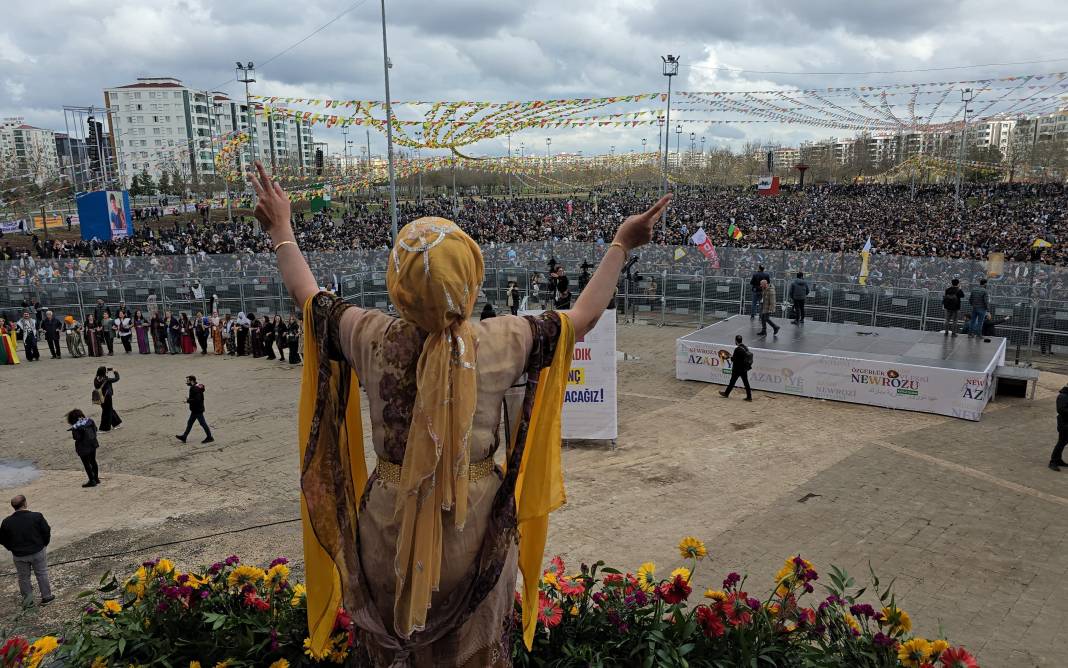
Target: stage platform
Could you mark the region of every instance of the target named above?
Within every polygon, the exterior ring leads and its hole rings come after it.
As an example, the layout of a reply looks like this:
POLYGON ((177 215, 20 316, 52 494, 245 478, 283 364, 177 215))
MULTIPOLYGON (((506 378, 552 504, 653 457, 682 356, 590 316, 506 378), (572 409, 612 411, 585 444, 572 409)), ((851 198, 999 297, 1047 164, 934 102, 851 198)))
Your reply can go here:
POLYGON ((942 414, 977 421, 990 398, 994 370, 1005 362, 1006 339, 992 336, 989 343, 962 335, 950 338, 938 332, 812 321, 799 326, 781 319, 779 336, 757 337, 761 322, 739 314, 678 339, 676 356, 677 378, 725 384, 729 383, 735 335, 741 334, 755 356, 749 378, 752 389, 893 408, 942 414))

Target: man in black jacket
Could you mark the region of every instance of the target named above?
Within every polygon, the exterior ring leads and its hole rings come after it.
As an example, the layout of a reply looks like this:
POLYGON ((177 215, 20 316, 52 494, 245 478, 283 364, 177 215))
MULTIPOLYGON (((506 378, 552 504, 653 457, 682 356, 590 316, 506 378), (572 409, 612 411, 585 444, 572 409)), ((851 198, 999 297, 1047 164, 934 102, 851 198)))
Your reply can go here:
POLYGON ((1049 468, 1055 471, 1060 471, 1060 466, 1068 466, 1068 462, 1063 461, 1063 455, 1066 444, 1068 444, 1068 384, 1060 390, 1056 400, 1058 439, 1050 458, 1049 468))
POLYGON ((50 527, 41 513, 30 511, 25 496, 19 494, 10 500, 15 511, 0 523, 0 545, 11 552, 18 576, 19 587, 25 608, 33 605, 33 594, 31 580, 31 571, 36 576, 42 604, 47 604, 55 599, 50 587, 47 565, 47 546, 50 541, 50 527))
POLYGON ((720 391, 721 396, 728 398, 736 383, 739 378, 741 379, 746 391, 746 401, 752 401, 752 395, 747 373, 752 367, 753 356, 751 352, 743 342, 743 338, 740 334, 735 336, 736 347, 731 357, 731 375, 729 383, 725 391, 720 391))
POLYGON ((761 285, 762 281, 767 281, 770 286, 772 277, 765 270, 764 265, 758 265, 758 271, 753 273, 750 281, 752 298, 751 311, 751 320, 761 313, 762 293, 762 289, 761 285))
POLYGON ((960 282, 956 277, 951 282, 951 286, 945 289, 942 303, 945 314, 945 326, 944 335, 956 337, 959 326, 959 313, 965 293, 959 286, 960 282))
POLYGON ((189 393, 186 401, 189 406, 190 412, 185 433, 175 436, 184 444, 195 422, 199 422, 205 432, 206 437, 201 443, 210 443, 214 441, 212 434, 204 416, 205 406, 204 401, 205 385, 197 383, 196 376, 187 376, 187 385, 189 388, 189 393))
POLYGON ((790 283, 788 290, 788 294, 792 301, 794 312, 794 317, 791 322, 794 324, 803 324, 805 317, 805 301, 810 291, 807 281, 805 281, 803 272, 796 272, 796 279, 790 283))
POLYGON ((55 317, 52 310, 45 311, 45 317, 40 321, 39 325, 40 329, 44 331, 46 340, 51 354, 52 359, 61 359, 60 337, 60 333, 63 328, 62 322, 55 317))
POLYGON ((96 426, 93 420, 85 416, 81 410, 75 409, 67 414, 66 418, 75 443, 75 450, 82 462, 88 477, 88 482, 81 486, 86 488, 96 486, 100 484, 98 465, 96 459, 96 452, 99 446, 96 426))

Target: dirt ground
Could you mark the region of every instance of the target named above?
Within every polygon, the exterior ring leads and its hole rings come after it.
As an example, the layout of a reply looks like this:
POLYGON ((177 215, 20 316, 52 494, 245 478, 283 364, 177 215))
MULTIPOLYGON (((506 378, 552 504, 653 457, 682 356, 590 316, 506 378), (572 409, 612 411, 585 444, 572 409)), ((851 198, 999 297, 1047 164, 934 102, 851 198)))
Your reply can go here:
MULTIPOLYGON (((919 634, 944 635, 977 651, 984 668, 1068 665, 1068 641, 1060 626, 1068 616, 1068 470, 1058 475, 1045 467, 1055 435, 1053 397, 1066 378, 1043 373, 1036 400, 998 399, 979 422, 758 392, 752 404, 716 396, 719 387, 674 379, 675 339, 691 330, 638 324, 619 327, 619 349, 641 358, 619 362, 620 434, 616 450, 592 443, 570 444, 565 453, 568 504, 552 516, 548 550, 573 563, 602 559, 629 570, 650 559, 666 572, 680 563, 675 546, 684 534, 704 538, 712 556, 696 572, 697 587, 716 584, 731 570, 750 573, 751 591, 767 590, 784 557, 801 552, 824 572, 835 563, 865 582, 869 563, 885 582, 895 578, 899 604, 913 615, 919 634)), ((21 613, 9 560, 0 560, 0 617, 18 629, 43 630, 75 612, 77 593, 92 586, 106 570, 125 574, 146 558, 167 556, 186 566, 208 563, 234 552, 247 561, 266 562, 280 554, 301 561, 295 412, 301 370, 284 363, 213 356, 128 356, 120 352, 106 361, 123 375, 116 387, 116 407, 126 422, 121 430, 101 435, 101 487, 81 489, 83 474, 61 417, 73 406, 89 410, 90 381, 98 359, 49 361, 0 368, 0 381, 8 391, 0 409, 4 436, 0 460, 30 461, 40 472, 32 481, 0 489, 0 497, 23 492, 54 528, 51 575, 60 600, 53 606, 21 613), (218 442, 201 446, 198 426, 188 446, 176 443, 186 418, 183 377, 195 373, 208 387, 207 413, 218 442)))

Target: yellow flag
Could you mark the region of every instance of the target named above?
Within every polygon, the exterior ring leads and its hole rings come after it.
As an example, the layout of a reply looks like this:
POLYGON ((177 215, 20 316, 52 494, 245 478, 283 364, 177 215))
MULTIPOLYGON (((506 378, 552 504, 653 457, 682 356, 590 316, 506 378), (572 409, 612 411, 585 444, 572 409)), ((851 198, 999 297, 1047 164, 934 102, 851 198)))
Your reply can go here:
POLYGON ((685 257, 686 253, 684 249, 680 247, 677 247, 674 252, 674 259, 677 261, 685 257))
POLYGON ((1036 238, 1032 244, 1032 248, 1047 248, 1052 247, 1053 244, 1045 240, 1040 238, 1036 238))

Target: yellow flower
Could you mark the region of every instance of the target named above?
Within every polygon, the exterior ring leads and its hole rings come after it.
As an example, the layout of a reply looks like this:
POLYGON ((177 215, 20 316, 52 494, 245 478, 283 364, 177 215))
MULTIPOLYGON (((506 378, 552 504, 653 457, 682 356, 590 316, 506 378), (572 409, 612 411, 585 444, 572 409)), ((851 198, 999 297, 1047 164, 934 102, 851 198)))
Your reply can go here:
POLYGON ((56 637, 52 636, 43 636, 33 643, 30 648, 24 664, 25 668, 38 668, 44 657, 54 651, 58 646, 58 641, 56 637))
POLYGON ((317 660, 328 659, 333 649, 334 638, 330 638, 327 642, 322 652, 316 652, 311 646, 311 638, 309 637, 305 639, 303 644, 305 652, 304 653, 310 658, 317 660))
POLYGON ((231 665, 232 661, 231 659, 227 659, 216 663, 214 668, 227 668, 231 665))
POLYGON ((105 658, 101 656, 96 656, 90 666, 90 668, 108 668, 108 664, 105 658))
POLYGON ((943 652, 949 648, 949 643, 941 638, 930 642, 931 650, 931 655, 932 659, 937 658, 943 652))
POLYGON ((883 619, 878 623, 889 627, 890 635, 897 635, 910 632, 912 628, 911 619, 907 612, 895 607, 885 607, 882 609, 883 619))
POLYGON ((682 558, 688 558, 703 559, 707 554, 707 549, 703 542, 697 538, 692 536, 687 536, 682 539, 678 546, 679 551, 682 558))
POLYGON ((235 588, 250 584, 253 585, 263 580, 266 574, 262 569, 254 566, 246 565, 241 565, 234 569, 228 576, 228 584, 231 588, 235 588))
POLYGON ((579 615, 579 609, 577 605, 573 605, 570 610, 569 614, 574 617, 579 615))
POLYGON ((277 564, 268 570, 265 577, 267 582, 273 584, 280 585, 288 581, 290 573, 289 567, 284 564, 277 564))
POLYGON ((707 589, 704 593, 704 597, 710 599, 717 601, 725 601, 728 597, 726 593, 722 591, 718 590, 711 589, 707 589))
POLYGON ((776 602, 772 602, 765 605, 765 610, 773 617, 777 616, 781 611, 781 605, 776 602))
POLYGON ((186 578, 184 584, 195 590, 199 589, 202 586, 209 583, 210 579, 206 577, 201 578, 192 573, 186 573, 186 578))
POLYGON ((269 668, 289 668, 290 664, 287 660, 283 658, 276 661, 270 664, 269 668))
POLYGON ((190 661, 189 667, 187 668, 201 668, 201 663, 198 661, 193 660, 195 661, 190 661))
POLYGON ((154 574, 163 576, 176 570, 173 562, 167 559, 160 559, 154 569, 154 574))
POLYGON ((849 613, 845 612, 843 616, 844 620, 848 626, 858 634, 862 633, 862 629, 856 619, 849 613))
POLYGON ((146 584, 150 576, 144 566, 140 566, 133 576, 126 582, 125 587, 126 592, 134 595, 139 600, 145 596, 146 584))
POLYGON ((648 592, 652 591, 656 584, 654 579, 656 570, 655 562, 645 562, 638 568, 636 577, 642 590, 648 592))
POLYGON ((558 582, 557 575, 552 571, 546 571, 543 575, 542 579, 542 583, 551 587, 556 588, 558 587, 558 582))
POLYGON ((679 567, 672 571, 669 579, 673 582, 677 575, 681 575, 684 581, 688 583, 691 577, 691 571, 687 568, 683 567, 679 567))
POLYGON ((927 662, 931 655, 931 646, 929 642, 922 638, 913 638, 900 645, 898 652, 898 660, 907 668, 920 668, 921 665, 927 662))
POLYGON ((122 607, 120 603, 112 598, 104 601, 101 613, 102 616, 109 617, 116 615, 122 611, 122 607))
POLYGON ((291 600, 291 607, 299 607, 302 603, 306 595, 306 588, 304 584, 296 584, 293 588, 293 592, 291 600))

